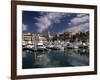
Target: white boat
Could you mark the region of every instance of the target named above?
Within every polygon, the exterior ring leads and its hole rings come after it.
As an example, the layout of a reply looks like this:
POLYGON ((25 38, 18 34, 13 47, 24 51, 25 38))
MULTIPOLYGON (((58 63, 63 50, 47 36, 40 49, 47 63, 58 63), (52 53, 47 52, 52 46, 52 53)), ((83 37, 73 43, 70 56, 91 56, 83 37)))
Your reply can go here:
POLYGON ((54 47, 54 43, 53 42, 49 42, 47 46, 47 48, 52 49, 54 47))
POLYGON ((65 47, 61 45, 57 45, 57 48, 62 51, 64 51, 65 47))
POLYGON ((78 47, 83 48, 88 48, 89 46, 90 45, 84 42, 78 47))
POLYGON ((22 46, 25 47, 26 46, 26 42, 24 41, 22 41, 22 46))
POLYGON ((79 46, 78 42, 73 42, 75 43, 68 42, 66 47, 69 49, 78 49, 79 47, 79 46))
POLYGON ((66 44, 66 48, 71 49, 73 48, 73 44, 71 42, 67 42, 66 44))
POLYGON ((49 49, 56 50, 60 50, 64 51, 64 45, 63 47, 60 41, 56 41, 54 42, 50 42, 48 46, 49 49))
POLYGON ((27 48, 32 48, 30 49, 34 48, 34 45, 33 44, 29 44, 28 43, 27 48))
POLYGON ((44 46, 43 41, 39 41, 37 44, 37 50, 46 50, 46 46, 44 46))
POLYGON ((35 47, 34 44, 34 42, 30 41, 29 40, 26 47, 28 48, 32 48, 31 49, 35 47))

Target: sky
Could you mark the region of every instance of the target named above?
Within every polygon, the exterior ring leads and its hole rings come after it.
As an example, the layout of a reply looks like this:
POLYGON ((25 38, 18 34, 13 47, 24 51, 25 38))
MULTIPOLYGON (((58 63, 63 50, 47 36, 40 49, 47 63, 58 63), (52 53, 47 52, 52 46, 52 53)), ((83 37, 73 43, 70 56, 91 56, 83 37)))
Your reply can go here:
POLYGON ((48 12, 32 11, 23 11, 22 14, 22 30, 25 32, 38 33, 43 34, 47 34, 48 32, 48 31, 52 34, 60 34, 64 32, 78 32, 83 31, 81 32, 88 31, 89 31, 89 14, 83 13, 72 13, 56 12, 48 12))

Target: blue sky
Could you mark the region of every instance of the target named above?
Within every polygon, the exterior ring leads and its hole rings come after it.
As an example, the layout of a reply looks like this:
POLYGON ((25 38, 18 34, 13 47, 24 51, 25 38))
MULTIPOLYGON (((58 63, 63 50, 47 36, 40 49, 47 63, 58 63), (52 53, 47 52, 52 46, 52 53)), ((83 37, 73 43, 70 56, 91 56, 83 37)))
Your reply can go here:
POLYGON ((52 34, 67 32, 67 31, 72 32, 87 31, 89 31, 89 14, 81 13, 71 13, 55 12, 42 12, 38 11, 40 12, 34 11, 23 11, 22 14, 22 23, 23 31, 28 32, 36 33, 47 34, 48 31, 52 34))

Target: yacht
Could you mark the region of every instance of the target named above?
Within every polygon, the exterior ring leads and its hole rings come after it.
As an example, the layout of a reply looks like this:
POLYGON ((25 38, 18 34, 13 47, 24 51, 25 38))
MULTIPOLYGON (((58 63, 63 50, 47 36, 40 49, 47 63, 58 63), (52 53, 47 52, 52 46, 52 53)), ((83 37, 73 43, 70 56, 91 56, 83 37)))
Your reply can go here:
POLYGON ((29 40, 26 47, 29 48, 33 49, 35 46, 34 47, 34 42, 30 41, 29 40))
POLYGON ((45 45, 44 47, 43 41, 39 41, 37 44, 37 51, 40 51, 47 50, 46 47, 45 45))

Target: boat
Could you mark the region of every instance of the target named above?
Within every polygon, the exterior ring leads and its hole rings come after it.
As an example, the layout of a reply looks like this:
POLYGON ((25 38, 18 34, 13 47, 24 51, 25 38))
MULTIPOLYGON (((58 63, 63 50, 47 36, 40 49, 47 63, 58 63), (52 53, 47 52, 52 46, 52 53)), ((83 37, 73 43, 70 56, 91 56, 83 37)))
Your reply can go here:
POLYGON ((67 41, 67 45, 66 48, 69 49, 78 49, 79 47, 79 43, 77 42, 72 42, 74 43, 68 42, 67 41))
POLYGON ((47 49, 45 45, 44 47, 43 41, 39 41, 37 44, 37 51, 46 51, 47 49))
POLYGON ((53 42, 49 42, 49 44, 47 46, 48 49, 53 49, 54 47, 54 43, 53 42))
POLYGON ((73 49, 73 45, 71 44, 69 44, 65 47, 68 49, 73 49))
POLYGON ((87 49, 89 46, 89 44, 86 44, 84 41, 79 47, 79 48, 83 48, 87 49))
POLYGON ((26 46, 26 48, 31 48, 32 50, 35 46, 34 47, 34 42, 30 41, 29 40, 26 46))
POLYGON ((51 43, 48 45, 49 50, 50 49, 55 50, 64 50, 64 46, 62 46, 62 44, 56 41, 51 43))
POLYGON ((22 41, 22 47, 25 47, 26 46, 26 42, 24 41, 22 41))

